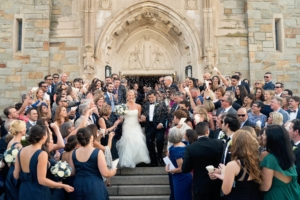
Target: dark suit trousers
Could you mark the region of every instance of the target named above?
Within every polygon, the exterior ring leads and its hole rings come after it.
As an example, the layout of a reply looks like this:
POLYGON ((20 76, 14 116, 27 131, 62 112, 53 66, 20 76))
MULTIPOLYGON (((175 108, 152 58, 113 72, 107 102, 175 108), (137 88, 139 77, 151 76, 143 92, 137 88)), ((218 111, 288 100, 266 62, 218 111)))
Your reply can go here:
POLYGON ((151 122, 149 122, 148 125, 145 130, 146 136, 147 147, 149 151, 151 160, 151 163, 157 161, 156 155, 161 158, 162 156, 163 147, 164 143, 164 138, 165 130, 164 128, 160 129, 157 129, 155 124, 151 122), (157 155, 155 149, 155 145, 154 141, 156 141, 157 151, 157 155))

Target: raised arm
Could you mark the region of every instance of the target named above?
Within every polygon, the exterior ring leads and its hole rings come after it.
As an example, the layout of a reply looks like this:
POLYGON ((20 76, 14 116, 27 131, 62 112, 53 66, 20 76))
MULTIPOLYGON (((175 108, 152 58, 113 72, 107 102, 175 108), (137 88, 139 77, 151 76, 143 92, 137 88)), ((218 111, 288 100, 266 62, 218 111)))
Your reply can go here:
POLYGON ((53 130, 55 135, 56 135, 57 139, 57 143, 55 144, 53 144, 53 149, 51 150, 57 150, 61 149, 65 147, 64 141, 62 137, 61 133, 58 127, 55 123, 51 123, 50 126, 53 130))
POLYGON ((108 178, 114 176, 116 174, 117 168, 109 170, 108 170, 104 155, 102 151, 99 151, 98 156, 98 167, 101 174, 103 176, 106 178, 108 178))
POLYGON ((225 86, 228 87, 229 87, 229 85, 226 79, 221 73, 218 69, 217 71, 216 71, 218 75, 222 81, 225 86))

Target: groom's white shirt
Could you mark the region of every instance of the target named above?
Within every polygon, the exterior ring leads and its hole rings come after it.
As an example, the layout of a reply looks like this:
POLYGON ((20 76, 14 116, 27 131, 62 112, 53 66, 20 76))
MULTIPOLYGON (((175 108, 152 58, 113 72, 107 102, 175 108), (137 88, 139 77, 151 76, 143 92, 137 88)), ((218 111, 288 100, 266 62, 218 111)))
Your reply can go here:
POLYGON ((152 122, 153 121, 154 113, 155 104, 150 104, 149 109, 149 121, 152 122))

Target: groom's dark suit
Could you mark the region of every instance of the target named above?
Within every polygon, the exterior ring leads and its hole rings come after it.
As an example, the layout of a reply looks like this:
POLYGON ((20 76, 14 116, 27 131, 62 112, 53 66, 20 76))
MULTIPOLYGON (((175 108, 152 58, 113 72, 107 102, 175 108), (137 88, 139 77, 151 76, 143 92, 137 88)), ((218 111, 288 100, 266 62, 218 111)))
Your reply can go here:
POLYGON ((162 154, 164 143, 164 136, 166 127, 165 126, 167 118, 167 113, 168 113, 166 105, 162 102, 156 101, 156 102, 150 105, 150 103, 148 102, 144 104, 143 109, 143 115, 146 116, 145 130, 146 136, 147 148, 148 148, 151 160, 151 165, 155 166, 156 164, 157 166, 157 157, 161 162, 162 160, 162 154), (152 121, 149 116, 152 115, 150 107, 154 107, 153 112, 153 117, 152 121), (157 129, 158 124, 162 124, 163 128, 159 129, 157 129), (157 154, 156 154, 154 141, 156 140, 157 152, 157 154))

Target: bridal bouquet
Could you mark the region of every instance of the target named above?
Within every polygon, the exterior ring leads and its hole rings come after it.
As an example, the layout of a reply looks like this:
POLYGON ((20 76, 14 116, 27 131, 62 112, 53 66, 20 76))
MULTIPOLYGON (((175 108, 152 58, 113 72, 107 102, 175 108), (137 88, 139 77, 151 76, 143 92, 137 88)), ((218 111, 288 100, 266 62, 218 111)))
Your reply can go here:
POLYGON ((128 107, 126 104, 121 104, 116 106, 115 107, 115 113, 120 116, 123 116, 127 114, 129 108, 128 107))
POLYGON ((6 163, 10 164, 15 163, 16 158, 18 154, 19 150, 18 148, 12 146, 4 152, 4 158, 6 162, 6 163))
POLYGON ((71 174, 72 169, 69 164, 65 161, 64 162, 60 161, 55 164, 55 165, 51 167, 51 170, 50 170, 53 175, 57 177, 65 179, 66 178, 70 176, 71 174))
POLYGON ((23 147, 29 146, 30 144, 27 139, 28 136, 22 136, 21 143, 23 147))

